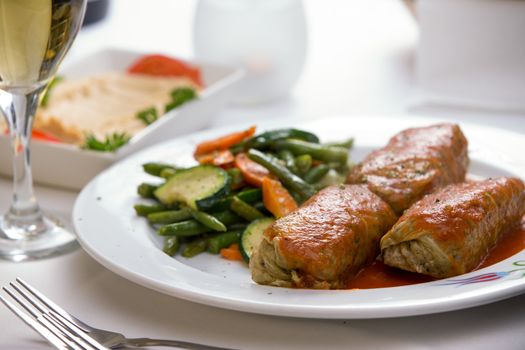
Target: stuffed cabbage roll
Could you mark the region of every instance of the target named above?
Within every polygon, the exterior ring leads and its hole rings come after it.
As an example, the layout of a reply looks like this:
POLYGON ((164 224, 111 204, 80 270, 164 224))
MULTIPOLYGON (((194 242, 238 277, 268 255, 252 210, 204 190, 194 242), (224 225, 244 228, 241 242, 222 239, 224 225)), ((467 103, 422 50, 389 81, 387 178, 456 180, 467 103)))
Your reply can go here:
POLYGON ((265 231, 263 241, 250 259, 250 266, 253 280, 258 283, 277 286, 326 289, 343 287, 346 280, 361 269, 366 263, 376 258, 379 252, 379 239, 396 222, 396 215, 386 203, 362 185, 337 185, 327 187, 311 198, 295 211, 277 220, 265 231))
POLYGON ((400 214, 423 196, 443 186, 464 181, 469 161, 467 151, 467 141, 459 127, 453 124, 440 124, 427 127, 407 129, 392 137, 386 147, 375 151, 369 155, 351 171, 347 179, 347 183, 365 183, 371 191, 378 195, 392 207, 396 213, 400 214))
POLYGON ((407 210, 394 226, 381 240, 382 260, 388 265, 410 271, 441 278, 450 277, 468 272, 476 268, 502 235, 510 228, 518 224, 525 213, 525 191, 523 182, 519 179, 502 177, 480 181, 451 185, 425 197, 407 210))

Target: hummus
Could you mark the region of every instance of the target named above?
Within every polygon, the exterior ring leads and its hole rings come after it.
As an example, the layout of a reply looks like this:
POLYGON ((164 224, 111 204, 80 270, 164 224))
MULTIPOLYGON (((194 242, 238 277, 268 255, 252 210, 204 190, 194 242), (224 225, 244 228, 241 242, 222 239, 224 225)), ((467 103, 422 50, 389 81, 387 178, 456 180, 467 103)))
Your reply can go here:
POLYGON ((159 116, 164 115, 165 105, 171 101, 170 93, 173 89, 184 86, 199 90, 198 86, 189 79, 176 77, 158 77, 146 75, 119 73, 114 72, 97 75, 74 80, 66 80, 56 85, 51 92, 50 98, 46 107, 39 108, 34 123, 34 129, 42 131, 55 137, 66 143, 83 144, 86 134, 93 134, 99 138, 103 138, 107 135, 115 132, 124 133, 132 136, 142 129, 146 127, 145 123, 137 117, 137 113, 153 106, 157 109, 159 116))

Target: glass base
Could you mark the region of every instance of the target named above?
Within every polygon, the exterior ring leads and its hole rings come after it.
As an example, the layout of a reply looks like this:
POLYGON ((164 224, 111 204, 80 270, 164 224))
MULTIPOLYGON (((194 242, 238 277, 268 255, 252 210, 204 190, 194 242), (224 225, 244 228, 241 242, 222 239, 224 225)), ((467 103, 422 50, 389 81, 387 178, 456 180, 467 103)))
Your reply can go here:
POLYGON ((40 216, 37 220, 32 220, 26 224, 17 220, 13 220, 8 213, 0 218, 0 259, 8 260, 17 262, 28 260, 34 260, 54 256, 68 252, 78 247, 75 234, 66 229, 59 221, 46 217, 40 216))

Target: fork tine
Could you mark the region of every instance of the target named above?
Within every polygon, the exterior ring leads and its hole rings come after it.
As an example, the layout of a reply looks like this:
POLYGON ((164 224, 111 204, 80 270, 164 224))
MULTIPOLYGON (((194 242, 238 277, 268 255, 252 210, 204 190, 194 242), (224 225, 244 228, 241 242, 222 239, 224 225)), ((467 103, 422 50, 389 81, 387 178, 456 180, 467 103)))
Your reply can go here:
POLYGON ((62 340, 61 340, 49 330, 17 308, 16 306, 0 295, 0 300, 14 313, 25 323, 42 336, 57 348, 59 349, 68 350, 68 348, 62 340))
MULTIPOLYGON (((76 346, 69 340, 64 336, 60 329, 45 319, 43 319, 37 314, 34 311, 29 305, 29 304, 18 296, 13 293, 12 291, 5 287, 1 288, 14 300, 21 306, 38 322, 45 328, 55 336, 61 340, 64 344, 75 350, 83 350, 76 346)), ((12 283, 9 284, 18 292, 21 293, 25 300, 26 300, 32 305, 36 308, 42 313, 48 312, 35 303, 29 295, 29 297, 23 294, 23 293, 17 286, 12 283)))
POLYGON ((29 313, 32 317, 36 319, 38 316, 34 311, 29 305, 27 302, 21 299, 16 295, 9 289, 5 287, 2 287, 3 290, 13 299, 29 313))
POLYGON ((20 278, 16 278, 16 280, 27 292, 23 290, 14 284, 10 283, 12 287, 16 289, 21 295, 43 314, 44 319, 63 334, 68 335, 71 340, 84 348, 87 344, 89 349, 95 349, 106 350, 106 348, 86 334, 84 329, 78 325, 78 320, 75 319, 68 313, 36 289, 20 278), (82 339, 82 343, 80 343, 72 337, 76 337, 82 339), (42 305, 46 307, 47 309, 43 308, 42 305), (37 301, 34 300, 35 297, 37 301))
POLYGON ((98 342, 88 335, 80 328, 74 323, 62 316, 62 315, 51 310, 49 313, 50 317, 55 319, 71 332, 83 340, 91 345, 94 349, 101 350, 107 350, 108 348, 102 345, 98 342))
POLYGON ((16 281, 24 288, 28 291, 35 297, 44 305, 51 310, 60 315, 71 322, 74 323, 85 331, 89 331, 83 327, 83 323, 81 323, 76 319, 56 304, 37 290, 37 289, 33 287, 26 282, 19 278, 16 278, 16 281))
POLYGON ((73 333, 68 329, 60 322, 55 319, 48 314, 42 314, 42 317, 48 322, 58 329, 62 335, 66 338, 66 342, 75 350, 94 350, 95 348, 88 344, 79 337, 73 333))
POLYGON ((10 281, 9 285, 14 289, 26 300, 36 309, 41 313, 46 312, 46 310, 41 302, 38 302, 38 299, 34 300, 36 298, 29 293, 22 289, 17 285, 10 281))
POLYGON ((77 350, 92 350, 92 348, 86 347, 85 348, 85 344, 80 344, 73 339, 72 339, 70 335, 54 323, 49 320, 49 316, 46 314, 42 314, 37 320, 46 327, 51 330, 51 327, 53 333, 68 346, 68 349, 77 350))

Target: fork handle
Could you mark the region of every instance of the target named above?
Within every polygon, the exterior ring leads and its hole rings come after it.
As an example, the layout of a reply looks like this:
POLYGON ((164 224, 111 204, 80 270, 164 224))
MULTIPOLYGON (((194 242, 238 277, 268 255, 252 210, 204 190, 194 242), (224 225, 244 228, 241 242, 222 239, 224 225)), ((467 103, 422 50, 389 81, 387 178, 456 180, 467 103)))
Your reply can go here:
POLYGON ((154 339, 148 338, 132 338, 126 340, 124 345, 139 347, 154 346, 170 346, 177 347, 185 349, 194 350, 233 350, 235 349, 211 346, 200 344, 181 341, 171 340, 154 339))

